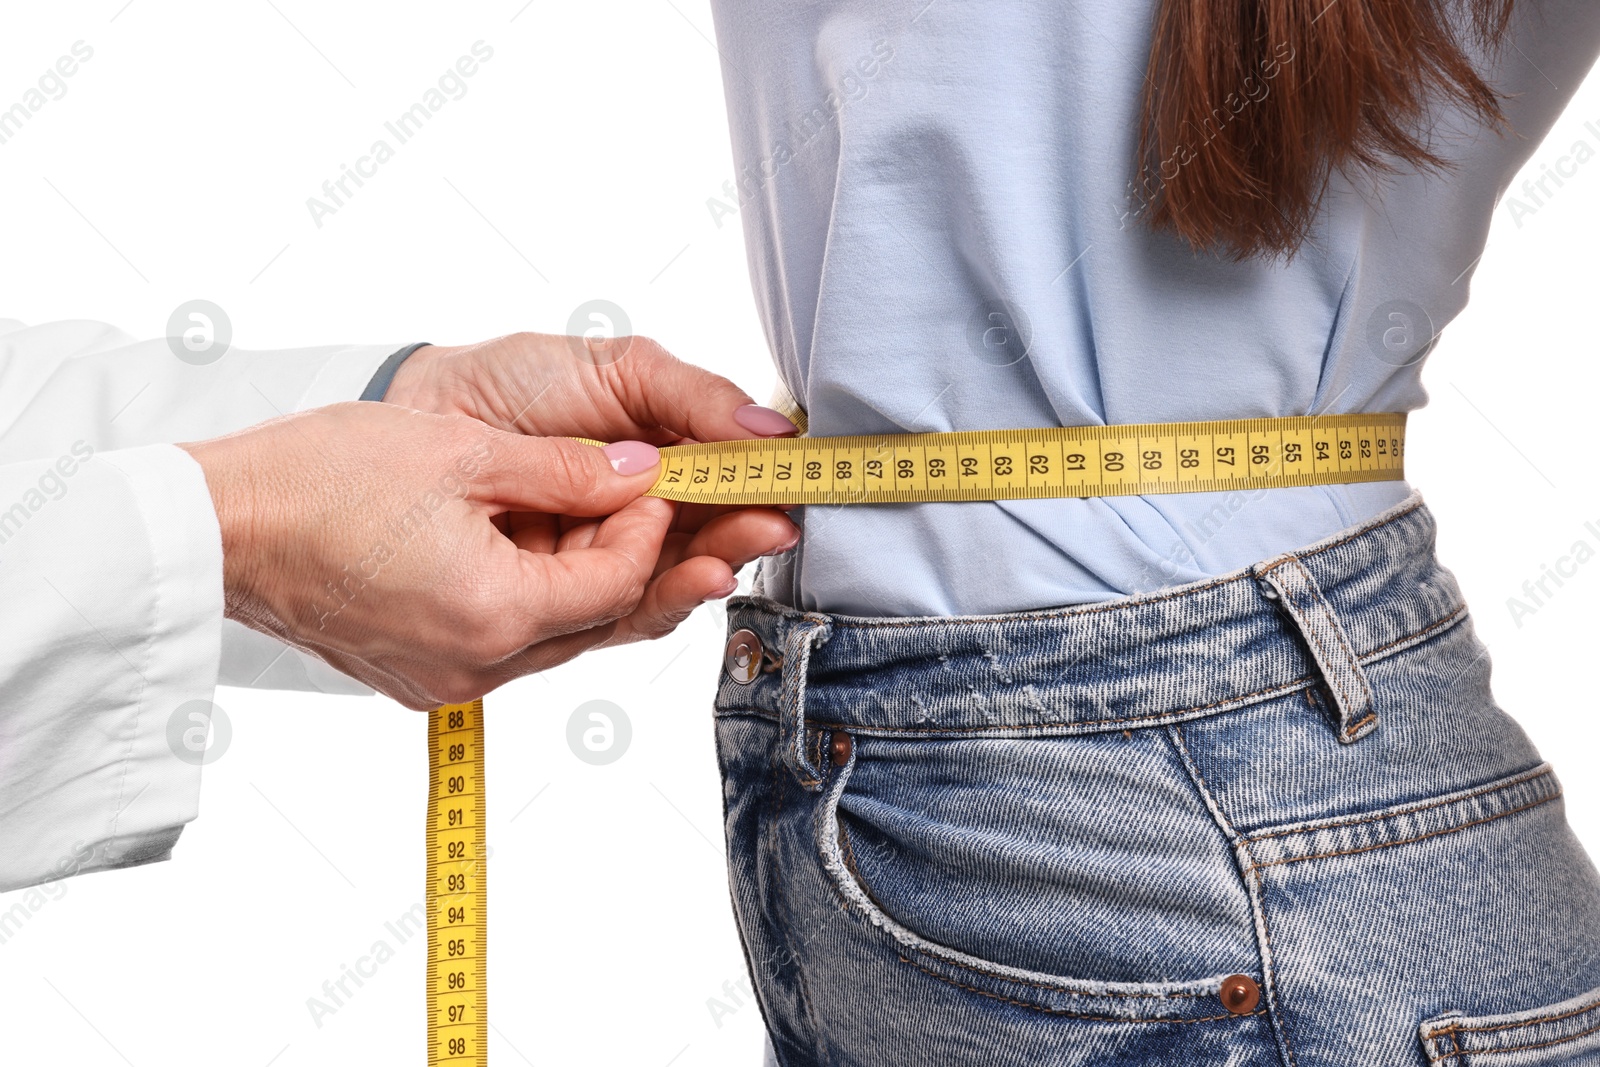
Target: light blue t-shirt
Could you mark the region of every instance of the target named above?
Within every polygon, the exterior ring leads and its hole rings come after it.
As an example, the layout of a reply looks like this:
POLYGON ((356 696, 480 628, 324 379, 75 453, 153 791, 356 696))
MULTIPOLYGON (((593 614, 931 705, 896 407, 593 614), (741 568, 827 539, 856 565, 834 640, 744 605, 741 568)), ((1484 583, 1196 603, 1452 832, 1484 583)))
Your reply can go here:
MULTIPOLYGON (((1600 5, 1593 0, 1522 0, 1499 58, 1473 52, 1493 85, 1516 96, 1506 110, 1520 137, 1500 136, 1448 107, 1436 110, 1431 146, 1460 165, 1443 175, 1400 174, 1373 186, 1334 176, 1311 238, 1293 260, 1234 262, 1145 229, 1133 164, 1154 0, 714 1, 736 169, 734 208, 744 227, 755 296, 781 378, 808 413, 814 436, 1414 410, 1426 401, 1419 370, 1436 332, 1460 312, 1498 200, 1600 53, 1600 5)), ((1404 481, 1228 493, 798 508, 805 535, 793 553, 765 561, 765 592, 798 608, 862 615, 939 615, 1012 611, 1090 602, 1220 574, 1349 527, 1405 498, 1404 481)), ((1250 106, 1298 69, 1292 51, 1221 106, 1218 122, 1250 122, 1250 106)))

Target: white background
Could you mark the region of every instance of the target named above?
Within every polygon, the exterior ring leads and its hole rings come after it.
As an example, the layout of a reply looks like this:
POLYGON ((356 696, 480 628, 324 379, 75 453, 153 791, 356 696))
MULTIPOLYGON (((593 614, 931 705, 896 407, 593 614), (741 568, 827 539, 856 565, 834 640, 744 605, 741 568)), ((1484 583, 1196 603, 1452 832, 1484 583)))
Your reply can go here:
MULTIPOLYGON (((718 58, 704 1, 319 5, 293 0, 217 4, 103 0, 92 3, 8 5, 0 18, 0 108, 10 107, 79 39, 95 54, 0 152, 5 239, 0 260, 0 317, 101 319, 155 337, 179 302, 203 296, 228 311, 237 347, 263 348, 347 341, 460 343, 521 329, 561 332, 578 304, 602 296, 626 308, 635 328, 765 398, 774 379, 752 303, 737 216, 716 225, 706 203, 732 175, 718 58), (319 229, 305 203, 371 144, 479 39, 495 50, 466 87, 319 229)), ((0 948, 0 1060, 95 1065, 423 1063, 423 941, 400 943, 383 927, 421 899, 426 722, 387 701, 222 689, 217 696, 235 728, 230 749, 205 771, 200 818, 185 831, 171 863, 65 881, 0 948), (396 952, 319 1027, 306 1003, 383 939, 396 952)), ((761 1034, 729 910, 709 706, 722 648, 720 616, 702 608, 672 637, 604 653, 506 687, 489 698, 491 1053, 498 1064, 623 1063, 645 1067, 758 1064, 761 1034), (579 762, 565 742, 568 715, 592 698, 620 704, 633 724, 632 746, 609 767, 579 762)), ((1600 548, 1594 417, 1600 161, 1590 162, 1520 226, 1502 204, 1468 311, 1449 328, 1424 373, 1433 401, 1412 419, 1408 469, 1441 522, 1440 556, 1459 578, 1495 662, 1495 693, 1558 766, 1573 827, 1592 850, 1600 847, 1593 666, 1600 559, 1586 564, 1519 626, 1506 603, 1581 539, 1600 548)), ((1528 168, 1535 177, 1581 138, 1600 148, 1600 79, 1592 78, 1528 168)))

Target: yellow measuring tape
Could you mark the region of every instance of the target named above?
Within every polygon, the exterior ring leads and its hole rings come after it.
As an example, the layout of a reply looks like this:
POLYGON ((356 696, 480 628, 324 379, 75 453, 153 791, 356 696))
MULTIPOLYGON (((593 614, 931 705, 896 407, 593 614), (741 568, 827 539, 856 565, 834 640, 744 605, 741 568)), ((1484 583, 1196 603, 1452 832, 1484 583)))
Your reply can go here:
MULTIPOLYGON (((1403 479, 1405 413, 1379 413, 1151 424, 939 433, 741 440, 664 447, 660 475, 648 494, 684 502, 732 504, 916 502, 1174 493, 1403 479)), ((428 1003, 429 1065, 486 1065, 487 1033, 484 733, 481 701, 438 708, 429 717, 430 789, 427 819, 428 1003)), ((791 405, 801 427, 804 414, 791 405)))
POLYGON ((659 478, 647 494, 683 502, 736 505, 882 503, 1161 494, 1402 479, 1406 413, 1376 413, 1212 421, 911 434, 781 438, 700 443, 662 448, 659 478))
POLYGON ((427 858, 427 1018, 428 1064, 482 1067, 487 1064, 486 871, 483 703, 479 700, 466 704, 445 705, 429 713, 430 786, 426 828, 427 858))

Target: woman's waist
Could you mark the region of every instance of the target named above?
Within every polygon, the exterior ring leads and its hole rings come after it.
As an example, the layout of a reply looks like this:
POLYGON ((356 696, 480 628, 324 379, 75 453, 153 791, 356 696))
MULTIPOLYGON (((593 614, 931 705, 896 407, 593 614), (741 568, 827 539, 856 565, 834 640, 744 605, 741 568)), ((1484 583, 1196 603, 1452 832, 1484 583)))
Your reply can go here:
MULTIPOLYGON (((1434 519, 1418 493, 1358 524, 1224 574, 1092 603, 1001 613, 874 616, 796 609, 773 598, 770 579, 784 570, 764 573, 756 595, 729 600, 729 648, 717 706, 776 713, 794 676, 783 668, 804 642, 807 718, 873 732, 1086 732, 1203 713, 1306 686, 1317 673, 1315 641, 1337 641, 1348 647, 1329 653, 1358 660, 1380 657, 1446 629, 1466 616, 1455 578, 1434 557, 1434 519)), ((817 560, 802 556, 797 571, 802 583, 817 560)))
POLYGON ((804 533, 795 551, 763 561, 756 593, 800 609, 869 617, 988 615, 1100 603, 1228 574, 1259 560, 1308 545, 1355 526, 1405 501, 1413 489, 1403 481, 1131 497, 1034 499, 901 505, 808 505, 790 515, 801 523, 804 533))

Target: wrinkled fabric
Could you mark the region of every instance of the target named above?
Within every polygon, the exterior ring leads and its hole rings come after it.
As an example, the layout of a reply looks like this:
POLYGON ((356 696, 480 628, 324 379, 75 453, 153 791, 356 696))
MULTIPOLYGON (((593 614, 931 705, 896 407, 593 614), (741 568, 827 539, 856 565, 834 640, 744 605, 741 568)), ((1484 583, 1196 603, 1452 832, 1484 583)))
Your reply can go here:
MULTIPOLYGON (((1591 0, 1520 0, 1505 46, 1495 56, 1470 46, 1479 70, 1503 93, 1515 135, 1500 136, 1451 106, 1437 106, 1427 144, 1456 165, 1442 174, 1400 173, 1376 183, 1334 175, 1308 241, 1295 259, 1232 263, 1142 224, 1161 169, 1140 177, 1133 164, 1154 0, 714 1, 732 138, 734 178, 706 201, 716 226, 742 225, 757 306, 781 380, 807 411, 812 435, 996 429, 1417 410, 1428 399, 1419 377, 1436 335, 1463 309, 1495 208, 1600 53, 1600 7, 1591 0)), ((1091 602, 1216 575, 1323 537, 1401 501, 1410 487, 1395 481, 1246 492, 800 508, 801 544, 769 570, 771 595, 792 607, 865 615, 976 614, 1091 602)), ((1250 122, 1251 109, 1305 64, 1276 46, 1270 62, 1218 105, 1218 124, 1250 122)), ((1522 220, 1560 190, 1546 173, 1506 206, 1522 220)), ((1552 159, 1587 160, 1600 148, 1600 114, 1579 146, 1550 145, 1552 159)), ((1188 150, 1205 152, 1204 130, 1188 150)))

